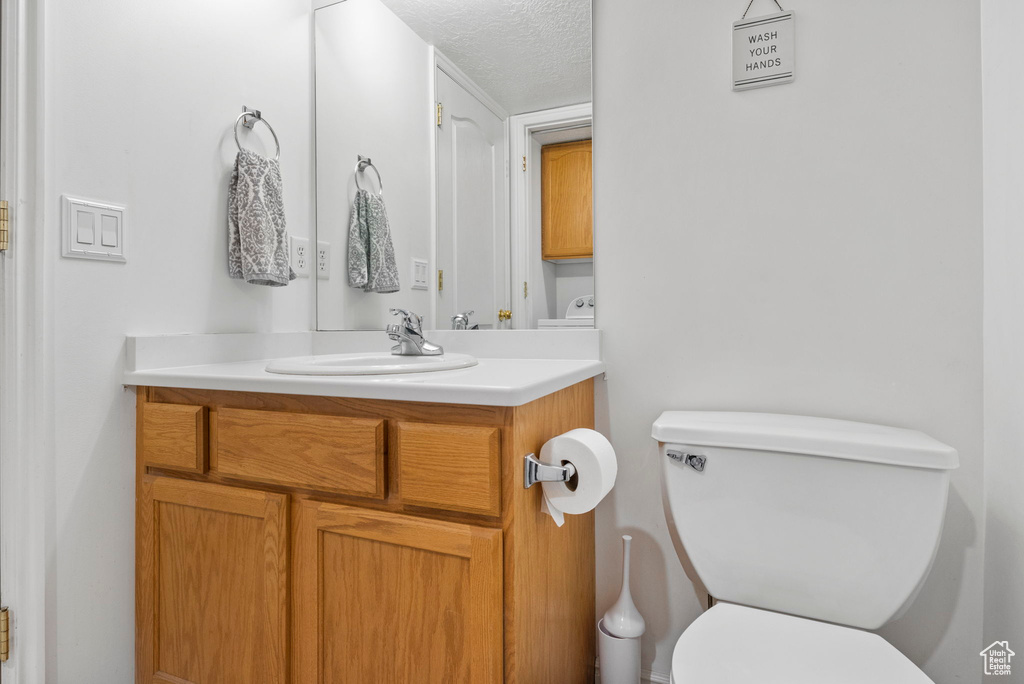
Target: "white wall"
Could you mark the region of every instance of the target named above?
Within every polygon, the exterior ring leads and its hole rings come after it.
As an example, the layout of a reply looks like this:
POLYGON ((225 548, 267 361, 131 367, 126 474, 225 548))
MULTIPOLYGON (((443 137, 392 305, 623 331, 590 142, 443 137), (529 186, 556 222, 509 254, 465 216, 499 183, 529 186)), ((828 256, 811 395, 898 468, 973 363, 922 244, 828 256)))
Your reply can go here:
MULTIPOLYGON (((393 321, 387 310, 391 307, 407 308, 427 316, 430 312, 432 291, 411 290, 411 257, 432 261, 431 228, 432 203, 431 174, 431 59, 428 45, 378 0, 349 0, 316 10, 316 109, 317 219, 320 239, 331 243, 331 279, 318 281, 318 327, 323 330, 380 329, 393 321), (387 209, 402 291, 388 294, 367 293, 347 285, 347 238, 351 203, 356 191, 353 169, 359 154, 370 157, 383 177, 387 209)), ((370 170, 360 182, 366 189, 375 189, 376 177, 370 170)))
MULTIPOLYGON (((790 412, 884 423, 921 429, 960 450, 961 466, 953 477, 943 539, 930 577, 908 614, 881 632, 940 684, 980 680, 979 652, 982 615, 982 294, 980 24, 978 3, 930 0, 783 3, 797 13, 798 76, 794 84, 740 93, 730 92, 730 28, 743 4, 654 0, 631 3, 595 0, 595 220, 598 317, 608 369, 606 426, 620 458, 619 484, 598 514, 598 611, 606 609, 618 588, 619 533, 634 536, 634 597, 648 620, 643 666, 667 673, 675 639, 701 611, 667 535, 659 492, 661 477, 649 426, 663 409, 712 409, 790 412)), ((758 1, 751 14, 771 12, 772 2, 758 1)))
POLYGON ((1020 113, 1024 108, 1024 86, 1019 77, 1019 28, 1024 19, 1024 8, 1018 0, 983 0, 982 9, 984 105, 985 269, 985 484, 987 501, 985 563, 985 615, 983 647, 997 640, 1010 640, 1010 646, 1020 654, 1024 629, 1024 498, 1020 493, 1024 479, 1024 382, 1024 304, 1024 192, 1024 141, 1020 134, 1020 113))
POLYGON ((54 344, 55 481, 52 486, 55 527, 47 573, 50 607, 47 682, 132 682, 134 653, 134 486, 134 394, 121 388, 125 333, 309 330, 314 316, 310 280, 295 280, 287 288, 263 288, 228 279, 226 267, 226 186, 236 150, 230 127, 244 104, 261 109, 280 137, 285 209, 291 233, 310 236, 312 215, 311 37, 309 0, 177 0, 168 4, 122 0, 41 0, 45 9, 45 230, 55 306, 51 321, 54 344), (61 192, 127 204, 130 211, 129 262, 125 265, 64 259, 59 256, 59 204, 61 192))

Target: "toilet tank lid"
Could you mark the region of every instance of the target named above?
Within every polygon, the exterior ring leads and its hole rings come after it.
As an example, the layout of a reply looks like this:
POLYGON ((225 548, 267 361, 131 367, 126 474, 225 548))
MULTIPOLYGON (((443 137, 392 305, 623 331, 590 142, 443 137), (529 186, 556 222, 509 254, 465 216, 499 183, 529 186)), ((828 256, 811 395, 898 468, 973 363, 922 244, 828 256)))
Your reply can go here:
POLYGON ((919 431, 843 420, 779 414, 734 412, 666 411, 654 422, 652 435, 658 442, 684 445, 738 448, 803 454, 921 468, 948 470, 958 468, 958 455, 955 449, 919 431))

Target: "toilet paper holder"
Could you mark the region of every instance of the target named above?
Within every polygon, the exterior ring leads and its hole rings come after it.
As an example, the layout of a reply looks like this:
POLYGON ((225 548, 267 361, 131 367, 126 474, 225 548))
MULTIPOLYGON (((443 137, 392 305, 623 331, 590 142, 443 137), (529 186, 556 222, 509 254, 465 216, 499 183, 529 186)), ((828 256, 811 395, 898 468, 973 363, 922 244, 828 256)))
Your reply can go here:
POLYGON ((524 457, 524 488, 528 489, 537 482, 566 482, 576 475, 576 468, 570 463, 561 466, 545 464, 539 461, 534 454, 530 453, 524 457))

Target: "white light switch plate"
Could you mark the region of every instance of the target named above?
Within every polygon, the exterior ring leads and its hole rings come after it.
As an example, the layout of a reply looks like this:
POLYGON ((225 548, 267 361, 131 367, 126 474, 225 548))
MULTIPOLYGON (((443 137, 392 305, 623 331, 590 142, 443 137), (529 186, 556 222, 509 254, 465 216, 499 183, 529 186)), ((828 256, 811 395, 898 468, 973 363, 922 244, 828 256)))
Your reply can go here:
POLYGON ((416 290, 428 290, 428 262, 422 259, 412 258, 412 285, 411 289, 416 290))
POLYGON ((62 195, 62 257, 90 259, 125 263, 127 259, 127 207, 62 195))
POLYGON ((289 236, 290 242, 290 264, 297 277, 310 277, 311 271, 311 260, 309 240, 308 238, 289 236))

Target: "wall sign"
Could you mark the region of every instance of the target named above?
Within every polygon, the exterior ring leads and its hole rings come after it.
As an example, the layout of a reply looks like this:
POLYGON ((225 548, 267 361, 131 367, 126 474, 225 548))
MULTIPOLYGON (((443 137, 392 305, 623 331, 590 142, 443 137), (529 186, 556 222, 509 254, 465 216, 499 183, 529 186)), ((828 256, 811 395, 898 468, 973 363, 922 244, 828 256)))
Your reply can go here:
POLYGON ((737 91, 789 83, 794 80, 795 59, 794 44, 794 11, 784 11, 777 13, 748 19, 744 18, 733 24, 733 90, 737 91))

